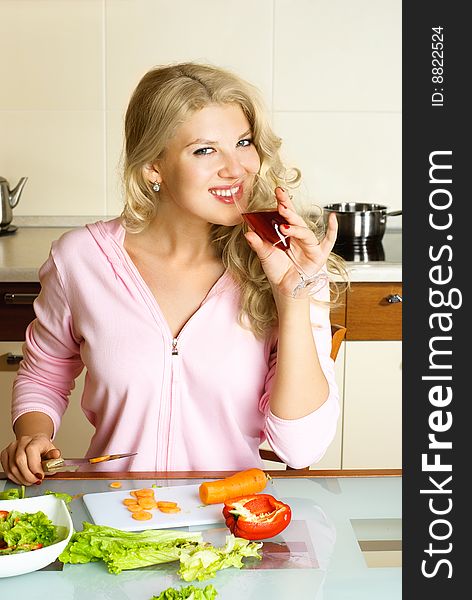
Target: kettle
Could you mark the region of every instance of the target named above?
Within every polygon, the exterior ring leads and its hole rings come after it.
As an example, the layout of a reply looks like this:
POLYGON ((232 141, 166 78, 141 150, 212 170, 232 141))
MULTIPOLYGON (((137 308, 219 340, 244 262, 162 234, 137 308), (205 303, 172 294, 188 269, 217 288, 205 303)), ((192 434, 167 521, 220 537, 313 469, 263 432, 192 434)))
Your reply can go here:
POLYGON ((27 177, 22 177, 16 186, 11 190, 10 190, 8 181, 4 178, 0 176, 0 229, 7 229, 13 218, 12 209, 18 204, 22 191, 27 180, 27 177))

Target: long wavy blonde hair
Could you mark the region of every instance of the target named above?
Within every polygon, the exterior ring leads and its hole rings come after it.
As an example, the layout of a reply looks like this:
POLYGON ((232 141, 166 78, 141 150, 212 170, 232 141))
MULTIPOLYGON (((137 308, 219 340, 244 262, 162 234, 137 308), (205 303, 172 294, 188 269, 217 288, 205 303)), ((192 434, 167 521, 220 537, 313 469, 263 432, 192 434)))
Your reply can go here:
MULTIPOLYGON (((288 168, 283 164, 279 154, 281 139, 273 132, 268 120, 266 110, 258 89, 230 71, 210 65, 191 63, 181 63, 153 68, 145 74, 138 84, 130 100, 125 117, 124 177, 125 204, 122 214, 124 227, 130 232, 135 233, 143 230, 156 216, 158 197, 144 173, 144 167, 157 161, 163 154, 169 141, 178 127, 197 111, 211 104, 235 103, 240 106, 250 125, 254 144, 261 160, 260 175, 274 189, 277 185, 288 189, 296 187, 300 180, 301 174, 297 168, 288 168)), ((240 287, 241 297, 240 323, 250 328, 257 337, 265 337, 277 322, 277 311, 271 288, 257 255, 252 251, 244 237, 245 225, 232 226, 211 225, 210 240, 223 263, 240 287)), ((332 253, 327 264, 328 272, 346 277, 342 259, 332 253)), ((324 234, 325 228, 322 218, 311 219, 309 215, 303 215, 308 225, 320 239, 324 234)), ((339 288, 335 282, 330 281, 333 303, 339 297, 339 288)))

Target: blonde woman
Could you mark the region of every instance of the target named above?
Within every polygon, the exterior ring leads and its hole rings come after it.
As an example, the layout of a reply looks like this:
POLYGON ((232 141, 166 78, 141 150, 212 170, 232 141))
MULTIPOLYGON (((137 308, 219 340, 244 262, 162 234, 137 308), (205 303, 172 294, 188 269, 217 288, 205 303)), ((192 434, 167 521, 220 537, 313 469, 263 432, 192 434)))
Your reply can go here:
MULTIPOLYGON (((332 251, 336 236, 336 219, 330 220, 326 233, 313 229, 295 212, 288 189, 299 181, 299 171, 285 168, 279 156, 280 140, 271 130, 256 89, 230 72, 212 66, 188 63, 154 68, 142 78, 132 96, 126 113, 124 165, 125 206, 121 217, 69 231, 52 245, 50 256, 40 271, 41 292, 35 303, 36 320, 28 327, 22 362, 14 384, 12 411, 16 440, 0 453, 3 469, 14 482, 27 485, 42 481, 41 457, 59 457, 54 441, 75 378, 87 368, 81 408, 96 430, 87 453, 92 456, 126 451, 138 454, 120 462, 122 471, 237 470, 261 465, 257 448, 265 438, 283 461, 296 468, 318 461, 334 437, 339 410, 338 395, 330 353, 329 290, 328 284, 311 299, 305 290, 294 298, 291 293, 300 277, 285 254, 246 229, 228 191, 237 178, 248 184, 257 172, 273 187, 279 212, 290 224, 285 232, 298 256, 312 272, 340 270, 332 251)), ((100 469, 116 469, 116 465, 104 463, 100 469)))

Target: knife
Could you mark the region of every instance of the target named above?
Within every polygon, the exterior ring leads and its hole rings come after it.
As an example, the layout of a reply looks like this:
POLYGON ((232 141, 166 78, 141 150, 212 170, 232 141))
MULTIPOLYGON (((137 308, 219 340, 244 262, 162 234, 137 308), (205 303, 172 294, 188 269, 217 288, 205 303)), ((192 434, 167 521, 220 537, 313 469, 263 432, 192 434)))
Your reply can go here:
POLYGON ((118 454, 111 454, 97 457, 85 458, 57 458, 42 460, 41 463, 43 470, 45 474, 51 474, 63 471, 75 471, 81 466, 85 464, 91 465, 132 456, 136 455, 138 453, 122 453, 118 454))

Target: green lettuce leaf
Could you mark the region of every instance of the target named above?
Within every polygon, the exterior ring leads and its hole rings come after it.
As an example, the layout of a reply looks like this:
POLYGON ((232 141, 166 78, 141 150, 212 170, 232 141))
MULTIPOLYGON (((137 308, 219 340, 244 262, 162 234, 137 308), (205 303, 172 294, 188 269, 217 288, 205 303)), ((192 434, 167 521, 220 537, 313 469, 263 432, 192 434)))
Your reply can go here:
POLYGON ((162 530, 147 530, 140 532, 127 532, 109 527, 94 525, 84 522, 82 531, 73 534, 68 545, 58 558, 62 563, 85 563, 102 560, 106 563, 109 572, 117 574, 124 570, 132 569, 157 564, 175 561, 179 559, 181 550, 187 546, 193 547, 202 543, 202 536, 200 532, 184 532, 170 529, 162 530))
POLYGON ((176 561, 180 561, 179 575, 186 581, 203 580, 213 577, 218 570, 230 567, 242 568, 242 558, 247 557, 261 558, 258 551, 262 546, 262 542, 253 542, 230 535, 226 536, 226 544, 221 548, 216 548, 203 542, 202 532, 187 532, 169 529, 161 530, 147 530, 140 532, 127 532, 109 527, 96 525, 84 522, 82 531, 73 533, 68 545, 59 557, 60 562, 75 564, 92 562, 101 560, 105 562, 109 572, 117 574, 124 570, 139 568, 151 565, 176 561))
POLYGON ((161 593, 159 596, 153 596, 151 600, 214 600, 218 594, 214 586, 210 584, 203 589, 192 586, 187 586, 178 590, 174 588, 169 588, 161 593))
POLYGON ((43 493, 46 495, 52 495, 59 499, 62 499, 65 503, 67 506, 72 500, 72 496, 66 493, 55 492, 50 490, 47 490, 43 493))
POLYGON ((0 493, 0 500, 23 499, 25 496, 25 487, 24 485, 19 488, 20 489, 14 488, 12 488, 8 490, 1 492, 0 493))
POLYGON ((180 557, 180 564, 179 575, 184 581, 205 580, 214 577, 217 571, 223 569, 231 567, 240 568, 244 567, 242 559, 246 557, 262 558, 258 550, 264 545, 260 542, 251 542, 245 539, 235 537, 232 533, 226 537, 226 544, 221 548, 216 548, 212 546, 208 546, 201 548, 196 548, 182 549, 180 557))

